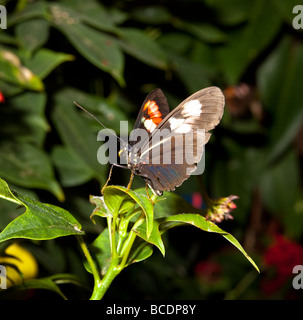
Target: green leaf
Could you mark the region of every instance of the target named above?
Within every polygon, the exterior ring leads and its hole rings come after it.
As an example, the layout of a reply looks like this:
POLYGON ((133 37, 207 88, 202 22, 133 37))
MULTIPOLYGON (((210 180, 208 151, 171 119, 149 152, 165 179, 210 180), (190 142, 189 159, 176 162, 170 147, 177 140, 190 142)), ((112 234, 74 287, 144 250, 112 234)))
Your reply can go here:
POLYGON ((124 28, 119 30, 119 36, 122 38, 120 43, 125 52, 133 56, 139 60, 153 67, 166 70, 168 67, 168 61, 167 57, 164 52, 154 39, 150 38, 146 33, 140 30, 131 28, 124 28))
POLYGON ((240 26, 236 29, 232 29, 228 34, 230 41, 218 49, 217 53, 220 66, 225 76, 227 82, 231 84, 236 84, 239 80, 251 62, 256 59, 263 49, 271 43, 280 29, 282 22, 280 16, 275 12, 276 10, 271 1, 263 0, 258 0, 253 2, 253 6, 250 13, 248 22, 244 26, 240 26))
POLYGON ((47 6, 47 2, 45 1, 37 1, 39 2, 27 3, 26 7, 19 10, 15 10, 8 18, 8 28, 12 27, 13 25, 21 23, 24 21, 31 19, 40 18, 44 18, 46 19, 48 15, 47 6))
POLYGON ((215 11, 216 16, 223 25, 232 26, 238 25, 245 22, 248 18, 251 13, 254 2, 250 1, 236 0, 229 0, 228 2, 225 0, 205 0, 208 7, 215 11))
POLYGON ((130 254, 127 261, 126 266, 127 266, 134 263, 140 262, 147 259, 148 258, 152 255, 153 251, 153 245, 150 244, 140 239, 140 241, 139 242, 137 238, 133 246, 132 247, 130 254))
POLYGON ((19 205, 21 204, 19 200, 14 196, 7 184, 4 180, 0 178, 0 198, 5 199, 11 202, 13 202, 19 205))
POLYGON ((5 293, 9 294, 17 291, 24 290, 36 289, 53 291, 54 292, 60 295, 63 299, 67 300, 67 298, 63 293, 58 285, 59 284, 64 284, 68 283, 73 284, 84 287, 84 285, 80 280, 79 278, 74 275, 70 274, 58 274, 47 277, 38 279, 31 279, 24 281, 24 283, 14 286, 8 289, 5 293))
POLYGON ((277 12, 291 27, 293 27, 292 23, 294 18, 293 9, 295 6, 299 4, 297 0, 289 0, 285 1, 277 0, 272 0, 273 3, 277 9, 277 12))
POLYGON ((303 80, 303 45, 286 35, 278 46, 261 66, 258 71, 257 75, 260 91, 264 104, 264 108, 270 112, 273 118, 273 123, 269 132, 269 157, 268 161, 274 161, 280 157, 285 151, 288 146, 290 146, 302 123, 303 115, 303 92, 301 89, 301 84, 303 80))
POLYGON ((160 231, 159 230, 159 223, 156 221, 154 221, 152 231, 149 237, 147 237, 146 230, 146 224, 145 222, 143 223, 139 226, 132 230, 137 234, 137 235, 145 241, 149 243, 158 247, 163 256, 165 256, 165 249, 164 244, 162 240, 160 231))
POLYGON ((106 188, 103 192, 104 196, 104 202, 109 211, 111 212, 113 216, 117 216, 120 213, 125 213, 125 211, 121 209, 122 204, 123 202, 129 204, 130 208, 134 206, 135 202, 133 199, 129 199, 125 193, 117 191, 116 189, 109 187, 109 189, 106 188))
POLYGON ((206 220, 203 216, 196 214, 179 214, 163 218, 158 220, 160 224, 160 231, 162 233, 171 228, 177 226, 181 224, 190 224, 194 226, 207 232, 212 232, 220 234, 226 239, 232 243, 235 247, 239 249, 242 253, 251 263, 256 269, 259 273, 259 269, 255 263, 251 258, 245 251, 238 241, 230 234, 226 232, 221 229, 216 225, 210 221, 206 220))
POLYGON ((193 45, 194 41, 192 37, 182 32, 178 32, 174 31, 176 32, 165 33, 161 34, 158 41, 161 46, 170 52, 177 54, 181 56, 184 55, 189 52, 193 45))
POLYGON ((44 87, 43 83, 40 78, 32 73, 29 69, 22 65, 19 59, 16 55, 11 52, 7 50, 0 49, 0 78, 8 82, 22 87, 28 89, 36 91, 43 91, 44 87))
POLYGON ((45 92, 36 92, 26 91, 16 96, 12 97, 8 100, 10 108, 2 116, 5 121, 0 121, 2 134, 4 134, 22 143, 28 143, 37 144, 41 147, 43 145, 47 131, 49 130, 49 126, 45 116, 46 96, 45 92), (19 117, 15 117, 17 113, 19 117))
POLYGON ((106 166, 99 164, 97 157, 97 153, 101 143, 97 141, 97 132, 95 132, 88 130, 88 122, 78 111, 72 101, 66 102, 64 98, 64 92, 63 92, 56 95, 55 100, 56 105, 52 115, 53 120, 61 138, 66 146, 82 160, 79 164, 80 166, 83 162, 93 173, 95 178, 97 178, 101 183, 105 183, 105 176, 106 166))
POLYGON ((15 29, 16 33, 17 40, 23 49, 24 49, 30 53, 41 47, 45 44, 48 39, 49 33, 49 22, 43 19, 31 19, 18 24, 15 29))
POLYGON ((86 165, 80 157, 70 148, 62 146, 55 146, 52 151, 52 159, 55 166, 59 173, 60 179, 62 186, 67 187, 71 187, 83 184, 91 180, 94 176, 94 171, 90 167, 86 165))
POLYGON ((153 227, 153 209, 154 211, 153 205, 149 199, 145 195, 140 194, 121 186, 108 186, 103 190, 104 197, 104 201, 107 207, 114 215, 122 212, 126 212, 126 209, 128 209, 135 204, 138 204, 144 212, 146 219, 146 228, 147 238, 149 238, 151 234, 153 227))
MULTIPOLYGON (((108 228, 105 228, 89 247, 89 248, 92 252, 99 271, 101 272, 101 275, 104 275, 107 271, 111 262, 111 248, 110 244, 108 228)), ((86 270, 91 273, 91 269, 87 261, 84 263, 86 270)))
POLYGON ((107 34, 90 27, 80 22, 80 18, 72 15, 70 10, 58 4, 51 6, 52 21, 57 28, 64 34, 76 49, 89 61, 97 67, 109 73, 117 80, 120 85, 124 85, 123 73, 124 65, 124 58, 122 53, 120 47, 113 37, 107 34))
POLYGON ((300 169, 298 161, 296 155, 294 151, 290 150, 278 163, 273 164, 269 166, 262 176, 259 183, 260 190, 262 194, 262 198, 266 206, 274 213, 280 214, 281 219, 287 212, 291 208, 292 208, 297 196, 296 191, 300 189, 300 169))
POLYGON ((155 5, 145 6, 147 7, 140 6, 136 7, 132 10, 131 15, 133 19, 139 21, 148 25, 157 25, 166 23, 170 23, 172 18, 173 18, 172 13, 163 6, 155 5))
MULTIPOLYGON (((63 9, 68 11, 72 17, 76 17, 87 24, 103 31, 112 32, 116 31, 115 20, 110 11, 104 6, 100 2, 93 0, 88 1, 90 2, 85 2, 81 0, 64 0, 66 1, 61 1, 60 6, 56 5, 49 5, 52 11, 54 7, 63 9)), ((58 12, 58 9, 54 10, 58 12)))
POLYGON ((34 55, 25 61, 26 66, 42 79, 43 79, 48 75, 58 66, 64 62, 70 61, 74 61, 74 56, 65 53, 57 52, 42 48, 42 49, 38 50, 34 55))
POLYGON ((60 200, 64 200, 64 195, 60 186, 54 177, 53 169, 48 156, 42 149, 33 145, 26 143, 9 142, 11 143, 2 143, 0 150, 0 176, 9 181, 17 185, 28 188, 39 188, 47 190, 51 192, 60 200))
POLYGON ((283 222, 283 227, 285 228, 285 232, 289 237, 289 238, 297 240, 299 242, 301 238, 303 231, 303 201, 301 191, 300 187, 299 189, 298 187, 296 191, 295 197, 291 196, 292 200, 293 198, 295 199, 291 206, 287 208, 287 211, 283 213, 281 219, 283 222))
POLYGON ((17 42, 14 36, 11 35, 2 31, 1 33, 0 31, 0 43, 2 44, 17 45, 17 42))
POLYGON ((96 207, 90 217, 91 219, 96 215, 102 217, 111 217, 113 216, 106 206, 104 200, 104 198, 99 196, 90 196, 90 203, 94 204, 96 207))
POLYGON ((0 79, 0 83, 1 91, 6 97, 14 96, 24 91, 24 89, 16 84, 13 84, 6 81, 2 79, 0 79))
MULTIPOLYGON (((106 227, 102 232, 94 241, 89 247, 89 248, 93 255, 95 263, 100 271, 101 275, 104 275, 107 271, 111 262, 111 252, 109 236, 108 230, 106 227)), ((138 262, 142 261, 146 259, 152 255, 153 251, 152 245, 138 238, 133 245, 127 261, 126 266, 138 262)), ((86 260, 84 263, 84 265, 87 271, 91 273, 91 269, 86 260)))
POLYGON ((182 55, 177 54, 169 49, 166 50, 166 52, 173 67, 173 69, 176 73, 181 81, 182 81, 189 92, 194 92, 199 90, 204 87, 210 86, 211 82, 210 80, 213 75, 209 70, 200 64, 187 59, 182 55))
MULTIPOLYGON (((163 197, 157 199, 154 209, 154 215, 156 219, 180 213, 201 213, 201 210, 195 208, 182 197, 179 195, 175 193, 171 192, 165 192, 163 196, 163 197)), ((145 188, 142 188, 142 192, 144 191, 146 193, 145 188)))
POLYGON ((10 222, 0 234, 0 242, 16 238, 23 238, 35 240, 46 240, 69 235, 76 235, 83 234, 80 223, 67 211, 57 206, 42 203, 26 196, 10 190, 7 184, 4 180, 0 179, 0 197, 25 207, 26 211, 11 222, 10 222))
MULTIPOLYGON (((234 194, 238 196, 237 205, 237 212, 248 212, 251 210, 252 200, 252 196, 256 185, 258 185, 262 176, 263 172, 267 170, 265 164, 266 160, 266 156, 263 148, 248 147, 244 148, 233 140, 227 140, 224 142, 226 150, 230 153, 230 159, 218 159, 215 164, 214 173, 212 178, 213 180, 213 193, 219 195, 225 195, 234 194)), ((247 218, 245 214, 239 214, 236 219, 244 225, 247 218)))
POLYGON ((180 20, 175 21, 175 26, 180 29, 188 32, 196 36, 199 40, 210 43, 221 43, 226 42, 228 38, 227 37, 221 30, 214 26, 209 24, 196 23, 188 22, 180 20))
MULTIPOLYGON (((62 104, 68 104, 72 101, 76 101, 78 103, 90 112, 94 114, 98 119, 100 119, 105 126, 113 130, 118 134, 120 131, 120 120, 129 120, 129 115, 126 109, 116 105, 110 101, 110 98, 106 99, 99 96, 86 93, 77 89, 68 87, 61 90, 58 96, 59 99, 62 104)), ((81 111, 83 117, 88 119, 90 127, 92 128, 101 129, 100 124, 99 124, 87 114, 81 111)))

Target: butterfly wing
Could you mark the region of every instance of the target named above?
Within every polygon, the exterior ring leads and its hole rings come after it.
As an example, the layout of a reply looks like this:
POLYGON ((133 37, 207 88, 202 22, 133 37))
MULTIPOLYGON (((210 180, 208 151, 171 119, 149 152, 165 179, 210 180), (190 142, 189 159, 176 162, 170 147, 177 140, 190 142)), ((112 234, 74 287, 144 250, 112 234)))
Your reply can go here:
POLYGON ((195 171, 197 164, 200 160, 204 150, 204 146, 208 141, 211 135, 210 131, 219 123, 222 118, 225 98, 221 90, 216 87, 210 87, 201 90, 195 93, 182 102, 179 106, 166 116, 152 133, 149 139, 141 149, 140 156, 140 163, 137 167, 137 174, 141 175, 147 182, 155 194, 161 195, 164 190, 172 191, 191 175, 195 171), (188 150, 192 153, 193 161, 188 161, 188 150))
MULTIPOLYGON (((153 132, 162 121, 169 113, 169 106, 166 97, 161 89, 155 89, 147 95, 142 105, 137 118, 134 126, 134 130, 138 129, 142 129, 147 131, 148 137, 153 132)), ((129 139, 130 141, 129 143, 131 146, 135 144, 136 140, 134 135, 131 134, 129 139)))

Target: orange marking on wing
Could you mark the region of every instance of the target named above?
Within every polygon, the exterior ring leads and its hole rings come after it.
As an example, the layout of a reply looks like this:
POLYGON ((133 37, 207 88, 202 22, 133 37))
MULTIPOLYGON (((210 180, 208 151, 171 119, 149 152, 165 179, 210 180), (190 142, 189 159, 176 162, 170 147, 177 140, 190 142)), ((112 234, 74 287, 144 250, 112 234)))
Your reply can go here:
POLYGON ((152 119, 153 123, 157 124, 158 125, 162 120, 162 118, 158 117, 156 117, 152 119))
POLYGON ((144 110, 148 109, 147 110, 148 114, 149 115, 151 120, 152 120, 154 124, 159 124, 162 120, 162 114, 159 110, 159 106, 157 105, 155 101, 149 101, 151 100, 147 101, 145 105, 144 106, 144 110))

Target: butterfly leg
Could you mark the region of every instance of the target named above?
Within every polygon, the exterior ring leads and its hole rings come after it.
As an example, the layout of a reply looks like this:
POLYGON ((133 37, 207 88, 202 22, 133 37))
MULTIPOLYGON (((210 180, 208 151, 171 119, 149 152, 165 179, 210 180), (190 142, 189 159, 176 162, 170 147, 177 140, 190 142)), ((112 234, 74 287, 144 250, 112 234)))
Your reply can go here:
POLYGON ((131 176, 129 182, 127 186, 127 190, 128 190, 132 187, 131 186, 134 176, 133 170, 131 170, 131 176))
POLYGON ((110 180, 112 174, 113 166, 112 164, 110 169, 108 178, 105 184, 102 188, 101 191, 101 193, 102 195, 105 188, 110 180))
POLYGON ((146 191, 148 199, 154 204, 154 202, 150 196, 148 190, 148 183, 146 183, 145 186, 146 191))

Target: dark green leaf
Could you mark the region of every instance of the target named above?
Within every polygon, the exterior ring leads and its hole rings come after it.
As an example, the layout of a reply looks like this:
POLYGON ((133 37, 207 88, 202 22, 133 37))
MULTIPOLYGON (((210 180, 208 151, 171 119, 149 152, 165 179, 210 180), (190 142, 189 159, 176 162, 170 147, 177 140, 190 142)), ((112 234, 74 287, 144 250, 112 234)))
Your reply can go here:
MULTIPOLYGON (((168 57, 173 69, 184 84, 188 91, 188 92, 192 93, 199 90, 203 88, 211 85, 211 78, 213 77, 213 73, 208 69, 210 68, 204 66, 200 64, 185 58, 183 54, 176 54, 176 52, 168 47, 165 47, 165 51, 168 57)), ((165 43, 165 38, 160 41, 165 43)))
POLYGON ((109 73, 118 81, 120 85, 124 84, 123 74, 124 62, 124 58, 122 53, 120 47, 112 36, 96 30, 80 22, 80 18, 71 14, 70 10, 58 4, 52 6, 51 10, 52 14, 52 21, 57 28, 63 33, 78 51, 89 61, 97 67, 109 73))
POLYGON ((260 190, 262 194, 262 198, 265 204, 272 212, 279 213, 283 216, 292 206, 296 199, 296 190, 298 190, 300 185, 300 181, 299 177, 300 175, 299 164, 296 157, 294 152, 290 151, 277 163, 270 165, 264 173, 260 181, 260 190))
POLYGON ((301 191, 298 187, 295 191, 295 196, 291 195, 291 198, 295 200, 294 201, 287 209, 282 215, 281 220, 283 221, 283 225, 285 228, 286 233, 290 238, 295 239, 298 241, 300 241, 302 233, 303 233, 303 201, 301 191))
POLYGON ((161 45, 162 46, 170 52, 181 55, 181 56, 186 54, 192 47, 194 42, 193 38, 188 35, 181 32, 171 32, 169 33, 165 33, 160 36, 158 41, 161 45))
MULTIPOLYGON (((108 230, 107 228, 102 231, 102 232, 94 241, 89 247, 93 254, 94 258, 95 261, 101 273, 102 276, 106 273, 109 266, 111 262, 111 249, 108 230)), ((92 272, 91 271, 90 267, 86 260, 84 265, 88 272, 92 272)))
POLYGON ((180 20, 175 21, 175 26, 179 29, 186 31, 192 34, 202 41, 212 43, 221 43, 226 42, 228 38, 227 37, 221 30, 214 26, 209 24, 204 24, 188 22, 180 20))
POLYGON ((65 0, 61 1, 60 5, 56 4, 50 6, 51 10, 55 10, 52 8, 56 7, 55 11, 63 10, 69 12, 71 17, 76 17, 87 24, 104 31, 112 32, 116 30, 115 22, 115 18, 107 8, 99 2, 95 0, 90 0, 89 2, 85 2, 81 0, 65 0))
POLYGON ((48 190, 54 194, 58 199, 63 200, 64 196, 63 191, 55 179, 53 169, 51 165, 50 160, 46 153, 41 149, 31 144, 11 142, 12 143, 2 143, 0 150, 0 176, 19 186, 30 188, 39 188, 48 190))
MULTIPOLYGON (((69 104, 73 101, 75 101, 97 117, 107 127, 113 130, 118 134, 120 131, 120 120, 128 120, 129 116, 127 112, 122 108, 113 103, 108 99, 95 95, 89 94, 79 90, 72 88, 65 88, 58 93, 58 98, 62 104, 69 104)), ((97 122, 84 112, 81 111, 83 117, 88 119, 90 127, 96 130, 103 128, 97 122)), ((74 108, 78 108, 75 105, 74 108)))
POLYGON ((94 171, 84 163, 82 159, 77 156, 70 148, 61 146, 55 146, 52 152, 52 158, 53 162, 59 173, 61 184, 65 187, 70 187, 80 185, 89 181, 94 177, 94 171))
POLYGON ((73 151, 90 169, 94 174, 94 175, 102 184, 105 180, 105 174, 106 166, 100 164, 97 158, 97 154, 100 144, 97 140, 97 132, 89 131, 87 119, 83 118, 78 111, 72 101, 66 102, 64 98, 63 92, 56 95, 56 106, 53 113, 53 119, 59 133, 65 145, 73 151))
POLYGON ((206 0, 206 4, 212 9, 216 11, 216 15, 221 23, 228 26, 232 26, 237 25, 246 21, 249 17, 249 15, 252 11, 253 3, 255 3, 251 1, 235 0, 229 0, 228 2, 225 0, 206 0))
POLYGON ((227 82, 231 84, 236 84, 245 71, 248 66, 253 60, 257 58, 261 51, 269 45, 279 30, 282 22, 280 17, 275 12, 275 8, 270 1, 263 0, 253 1, 253 7, 249 16, 248 22, 244 27, 240 27, 236 29, 232 29, 228 35, 230 40, 227 44, 218 49, 218 57, 220 65, 225 75, 227 82), (268 12, 272 12, 269 16, 268 12))
POLYGON ((147 259, 148 258, 152 255, 153 251, 153 246, 150 244, 140 239, 140 241, 139 242, 137 238, 132 248, 126 264, 126 266, 127 266, 134 263, 140 262, 147 259))
POLYGON ((0 43, 3 44, 16 45, 17 43, 16 39, 12 35, 2 32, 0 32, 0 43))
POLYGON ((5 293, 11 294, 9 293, 14 292, 22 290, 27 290, 34 289, 47 290, 52 291, 60 295, 63 299, 67 300, 67 298, 60 289, 59 284, 64 284, 69 283, 84 287, 84 285, 79 279, 79 278, 71 274, 57 274, 52 276, 38 279, 33 279, 27 280, 23 283, 12 287, 8 289, 9 290, 5 293))
POLYGON ((269 133, 270 139, 269 161, 273 161, 278 158, 292 142, 301 125, 303 117, 303 92, 301 88, 303 69, 303 45, 292 41, 291 37, 284 37, 280 44, 264 63, 259 70, 257 76, 261 94, 264 102, 264 106, 271 114, 274 120, 269 133))
POLYGON ((157 25, 171 22, 172 16, 171 12, 164 7, 163 6, 153 5, 154 6, 140 7, 135 7, 132 11, 132 18, 143 23, 150 25, 157 25))
POLYGON ((16 27, 16 32, 17 40, 20 44, 22 48, 31 53, 45 44, 48 39, 49 33, 49 22, 45 20, 41 19, 31 19, 18 24, 16 27))
POLYGON ((10 108, 7 114, 4 115, 5 122, 0 120, 2 133, 13 138, 13 139, 22 143, 28 143, 37 144, 41 147, 43 145, 47 131, 50 129, 45 116, 46 97, 46 93, 26 91, 14 97, 10 98, 9 102, 10 108), (17 113, 19 117, 15 117, 17 113))
POLYGON ((39 2, 27 3, 27 5, 21 10, 17 10, 12 14, 8 17, 8 28, 9 28, 14 25, 30 19, 39 18, 44 18, 46 19, 48 14, 47 9, 47 2, 43 1, 37 1, 39 2))
POLYGON ((31 70, 38 76, 42 79, 43 79, 49 74, 57 67, 64 62, 74 60, 74 56, 67 54, 59 52, 55 52, 47 49, 41 48, 43 49, 38 50, 33 56, 26 60, 25 65, 31 70))
POLYGON ((274 5, 277 9, 277 13, 292 27, 293 27, 292 23, 295 16, 293 13, 293 8, 300 3, 296 0, 289 0, 285 1, 277 0, 272 0, 272 1, 274 5))
POLYGON ((144 63, 157 68, 163 69, 167 69, 168 65, 168 61, 167 57, 155 40, 151 38, 144 32, 137 29, 129 28, 124 28, 119 30, 119 34, 122 40, 120 43, 123 49, 129 54, 133 56, 144 63))

